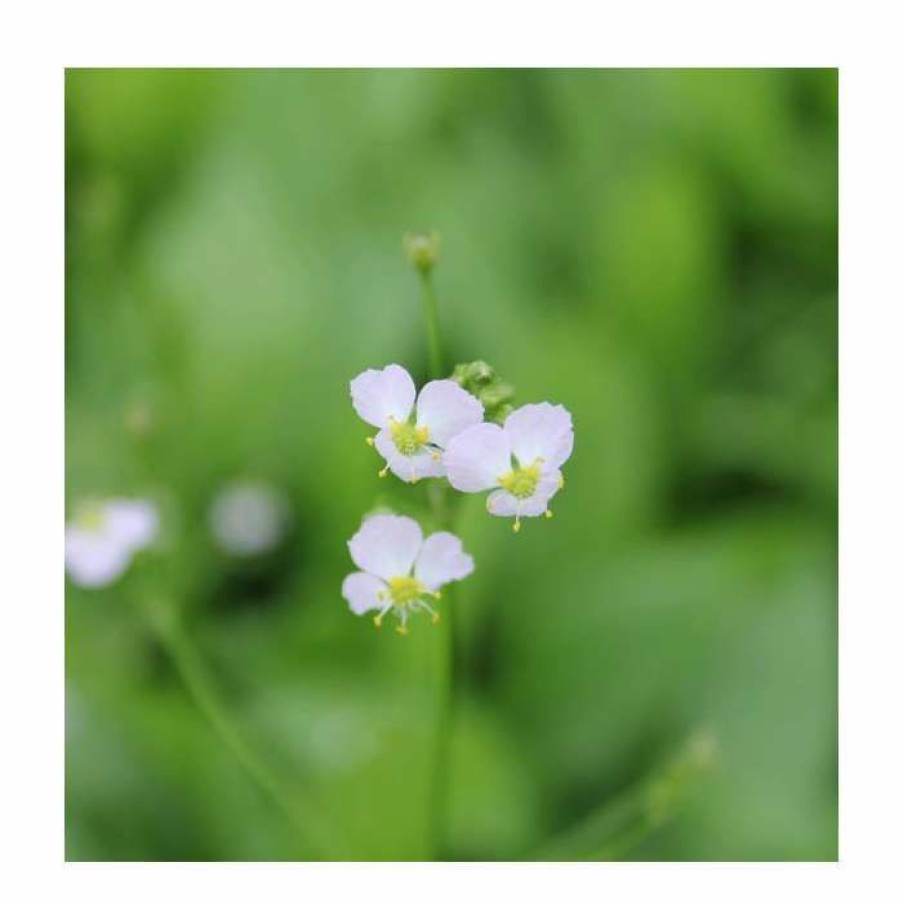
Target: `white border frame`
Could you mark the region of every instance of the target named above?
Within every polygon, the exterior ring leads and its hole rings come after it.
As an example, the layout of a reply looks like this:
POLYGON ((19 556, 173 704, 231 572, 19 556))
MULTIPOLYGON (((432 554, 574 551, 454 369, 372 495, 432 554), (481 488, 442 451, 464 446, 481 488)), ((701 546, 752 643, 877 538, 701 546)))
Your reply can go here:
POLYGON ((541 899, 589 889, 628 899, 756 900, 849 899, 874 882, 883 889, 901 885, 894 859, 899 853, 897 814, 901 809, 899 704, 901 624, 900 528, 902 444, 900 424, 900 170, 901 160, 899 46, 888 3, 863 2, 842 16, 838 4, 763 0, 755 4, 639 2, 609 6, 560 0, 553 7, 462 0, 451 7, 418 2, 300 4, 259 2, 234 9, 210 2, 183 3, 161 0, 153 4, 98 2, 42 4, 7 12, 3 38, 1 203, 5 259, 0 271, 0 359, 4 407, 2 547, 6 573, 2 668, 4 731, 0 817, 0 888, 8 899, 61 898, 78 901, 185 899, 203 894, 225 901, 313 894, 315 899, 357 894, 370 898, 452 900, 468 893, 541 899), (841 327, 841 864, 340 865, 63 864, 63 656, 62 577, 53 562, 62 561, 63 433, 63 66, 184 65, 218 66, 781 66, 841 66, 841 327))

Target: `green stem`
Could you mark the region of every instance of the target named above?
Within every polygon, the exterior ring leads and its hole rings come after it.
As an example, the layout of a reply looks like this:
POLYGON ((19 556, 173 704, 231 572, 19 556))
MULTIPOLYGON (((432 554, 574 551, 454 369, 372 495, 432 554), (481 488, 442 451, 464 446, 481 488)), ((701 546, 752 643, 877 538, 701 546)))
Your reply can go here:
POLYGON ((431 379, 441 379, 443 374, 443 362, 440 327, 439 328, 438 305, 430 271, 421 271, 421 291, 424 303, 429 348, 430 368, 431 379))
MULTIPOLYGON (((442 629, 444 637, 440 677, 434 759, 429 792, 429 820, 432 856, 434 860, 442 860, 445 850, 445 831, 447 823, 450 793, 450 755, 455 703, 456 651, 454 608, 450 603, 448 587, 446 589, 442 629)), ((440 379, 443 375, 443 360, 437 299, 430 270, 420 270, 420 278, 428 340, 431 378, 440 379)), ((436 523, 443 529, 449 529, 451 520, 444 482, 430 485, 430 505, 436 523)))
POLYGON ((148 607, 149 621, 156 635, 166 650, 187 691, 218 737, 255 784, 287 818, 299 833, 306 847, 317 855, 311 858, 324 858, 323 852, 329 846, 322 821, 318 818, 316 826, 297 801, 297 793, 287 787, 247 741, 221 700, 207 668, 194 645, 182 627, 175 613, 148 607))
POLYGON ((434 860, 442 861, 446 846, 446 830, 450 793, 451 742, 455 702, 455 639, 454 606, 450 604, 449 591, 447 587, 443 616, 443 649, 440 681, 433 770, 430 789, 430 823, 431 845, 434 860))
POLYGON ((528 858, 541 861, 573 861, 577 860, 610 861, 621 859, 648 836, 658 830, 675 816, 698 781, 714 764, 716 753, 715 741, 706 731, 699 731, 690 737, 674 757, 657 772, 602 804, 576 825, 545 844, 528 858))

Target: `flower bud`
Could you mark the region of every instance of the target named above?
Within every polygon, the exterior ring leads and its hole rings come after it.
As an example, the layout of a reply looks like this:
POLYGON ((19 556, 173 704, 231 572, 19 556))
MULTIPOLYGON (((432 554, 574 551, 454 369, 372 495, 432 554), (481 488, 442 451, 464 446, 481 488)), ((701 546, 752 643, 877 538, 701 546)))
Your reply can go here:
POLYGON ((486 361, 475 361, 456 365, 451 378, 479 400, 483 404, 485 419, 501 424, 513 409, 510 403, 514 399, 515 391, 511 385, 502 381, 486 361))
POLYGON ((434 231, 428 234, 422 233, 406 233, 403 239, 403 247, 410 264, 421 273, 425 275, 429 273, 438 261, 440 240, 439 234, 434 231))
POLYGON ((475 390, 480 387, 488 385, 494 379, 495 375, 492 367, 484 361, 476 361, 466 364, 457 364, 451 377, 468 391, 476 394, 475 390))

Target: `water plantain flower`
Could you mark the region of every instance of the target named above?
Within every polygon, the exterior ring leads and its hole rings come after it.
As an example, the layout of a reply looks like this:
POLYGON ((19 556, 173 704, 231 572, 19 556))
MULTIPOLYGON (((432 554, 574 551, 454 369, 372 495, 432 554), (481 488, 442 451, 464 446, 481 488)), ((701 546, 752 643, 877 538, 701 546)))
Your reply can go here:
POLYGON ((390 470, 404 481, 414 483, 425 477, 441 477, 445 475, 443 453, 449 442, 462 431, 482 421, 484 408, 480 402, 451 379, 437 380, 427 383, 417 395, 413 380, 404 368, 392 363, 382 370, 368 369, 350 382, 353 407, 363 420, 379 429, 375 437, 367 439, 387 462, 379 474, 384 477, 390 470))
POLYGON ((393 613, 398 620, 397 633, 404 635, 408 633, 407 622, 411 615, 422 611, 430 614, 435 624, 440 618, 429 600, 439 600, 443 585, 468 577, 474 570, 473 559, 463 549, 460 539, 449 532, 436 532, 425 539, 417 522, 408 517, 392 515, 375 515, 364 521, 360 529, 348 543, 351 558, 361 570, 346 576, 342 586, 342 594, 355 614, 360 615, 375 610, 374 624, 380 627, 386 614, 393 613))
POLYGON ((222 489, 211 506, 209 514, 209 524, 217 545, 228 554, 240 557, 252 557, 264 554, 277 547, 286 534, 290 521, 290 508, 287 499, 277 488, 261 482, 234 482, 222 489))
POLYGON ((65 568, 72 582, 84 588, 98 588, 111 584, 124 573, 136 552, 153 542, 158 532, 158 513, 155 505, 147 500, 114 498, 108 500, 84 502, 77 506, 74 517, 65 527, 65 568))
POLYGON ((514 516, 514 531, 520 530, 520 517, 551 516, 548 506, 550 499, 564 485, 560 468, 571 455, 574 438, 571 416, 563 406, 544 403, 526 405, 510 413, 502 426, 490 423, 476 425, 456 436, 447 447, 444 458, 448 479, 454 488, 470 493, 494 490, 487 499, 487 510, 495 516, 514 516))

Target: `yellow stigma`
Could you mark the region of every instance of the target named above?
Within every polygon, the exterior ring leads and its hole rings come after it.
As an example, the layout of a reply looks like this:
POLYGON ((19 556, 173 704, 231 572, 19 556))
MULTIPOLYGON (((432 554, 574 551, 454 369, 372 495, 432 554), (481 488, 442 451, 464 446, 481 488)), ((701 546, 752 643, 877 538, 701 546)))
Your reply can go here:
POLYGON ((408 576, 392 577, 388 582, 392 602, 395 606, 403 607, 419 599, 426 591, 425 585, 415 578, 408 576))
POLYGON ((498 478, 498 482, 503 489, 518 499, 525 499, 531 497, 534 493, 540 477, 539 465, 535 463, 526 467, 518 467, 498 478))
POLYGON ((390 424, 390 430, 393 442, 400 453, 407 456, 415 455, 428 441, 429 437, 428 426, 419 427, 408 422, 402 423, 392 420, 390 424))

